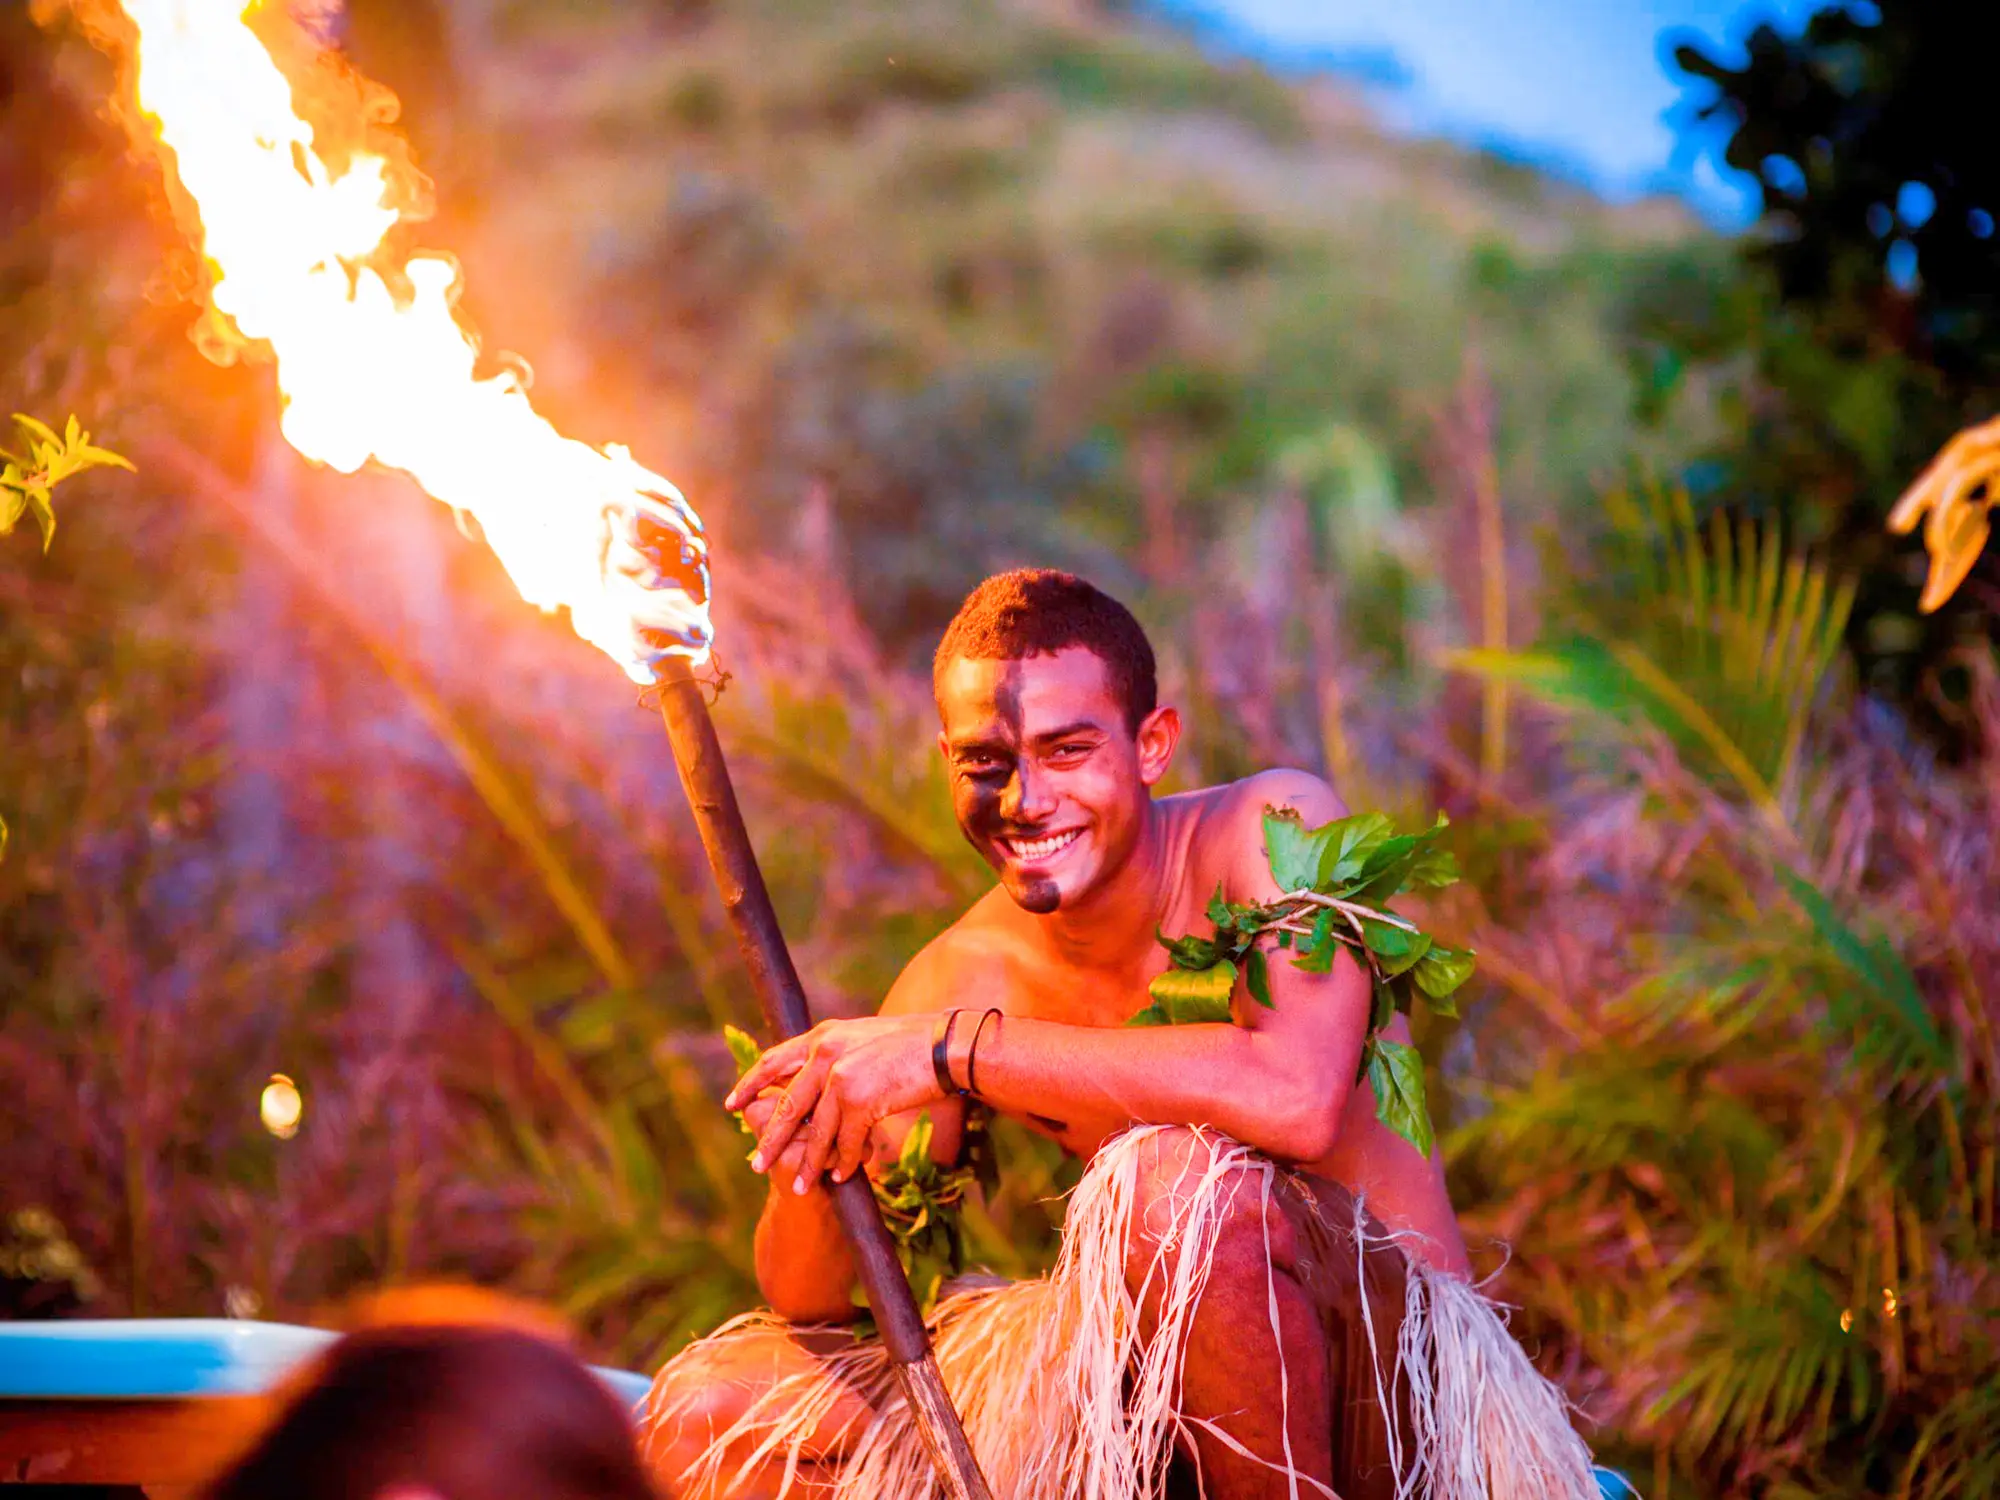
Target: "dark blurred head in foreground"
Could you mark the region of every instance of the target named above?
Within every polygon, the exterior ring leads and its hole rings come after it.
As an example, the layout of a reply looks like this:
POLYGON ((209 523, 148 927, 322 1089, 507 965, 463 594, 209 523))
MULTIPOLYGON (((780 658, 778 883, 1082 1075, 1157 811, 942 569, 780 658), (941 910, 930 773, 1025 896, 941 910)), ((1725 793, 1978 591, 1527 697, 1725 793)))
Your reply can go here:
POLYGON ((256 1444, 207 1490, 204 1500, 656 1500, 641 1465, 628 1415, 594 1375, 546 1332, 482 1321, 457 1321, 418 1310, 412 1321, 363 1328, 347 1335, 296 1377, 272 1424, 256 1444))

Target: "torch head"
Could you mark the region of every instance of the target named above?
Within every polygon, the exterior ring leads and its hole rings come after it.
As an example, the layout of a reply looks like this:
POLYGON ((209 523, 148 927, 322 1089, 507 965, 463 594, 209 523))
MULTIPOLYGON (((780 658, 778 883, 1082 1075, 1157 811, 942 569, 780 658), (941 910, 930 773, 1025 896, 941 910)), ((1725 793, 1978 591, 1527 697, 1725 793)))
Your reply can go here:
POLYGON ((676 489, 663 483, 634 493, 606 510, 606 539, 602 568, 606 591, 614 595, 631 624, 626 649, 627 670, 636 680, 655 681, 662 662, 676 656, 698 665, 707 659, 714 635, 709 612, 710 581, 707 544, 699 518, 676 489))

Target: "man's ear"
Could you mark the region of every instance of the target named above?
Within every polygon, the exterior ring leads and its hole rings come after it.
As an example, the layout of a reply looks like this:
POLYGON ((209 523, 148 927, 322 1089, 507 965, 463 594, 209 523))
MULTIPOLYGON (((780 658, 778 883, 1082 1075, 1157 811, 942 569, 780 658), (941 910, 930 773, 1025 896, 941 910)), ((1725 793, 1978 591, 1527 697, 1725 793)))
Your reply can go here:
POLYGON ((948 738, 941 728, 937 736, 936 744, 941 755, 949 762, 948 738))
POLYGON ((1177 709, 1169 704, 1158 707, 1141 722, 1136 737, 1141 782, 1148 787, 1156 785, 1165 775, 1181 736, 1182 722, 1177 709))

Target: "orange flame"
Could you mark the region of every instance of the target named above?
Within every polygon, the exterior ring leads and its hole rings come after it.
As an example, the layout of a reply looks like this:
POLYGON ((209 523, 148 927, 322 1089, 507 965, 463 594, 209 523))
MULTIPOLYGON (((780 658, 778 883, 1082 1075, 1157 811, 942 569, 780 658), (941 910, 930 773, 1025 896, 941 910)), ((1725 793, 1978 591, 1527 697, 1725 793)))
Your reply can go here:
MULTIPOLYGON (((395 257, 383 240, 405 215, 387 159, 363 148, 333 169, 315 148, 315 131, 294 109, 292 85, 258 32, 312 57, 318 44, 298 23, 241 0, 123 0, 137 103, 199 219, 213 312, 270 349, 283 399, 282 434, 306 458, 351 474, 370 460, 407 473, 430 494, 474 518, 524 598, 546 610, 567 608, 574 628, 643 684, 668 654, 704 662, 711 642, 706 544, 699 519, 670 483, 614 444, 600 450, 564 436, 533 409, 517 377, 475 375, 477 339, 456 317, 457 266, 434 252, 395 257)), ((359 139, 380 127, 358 117, 338 124, 359 139)))

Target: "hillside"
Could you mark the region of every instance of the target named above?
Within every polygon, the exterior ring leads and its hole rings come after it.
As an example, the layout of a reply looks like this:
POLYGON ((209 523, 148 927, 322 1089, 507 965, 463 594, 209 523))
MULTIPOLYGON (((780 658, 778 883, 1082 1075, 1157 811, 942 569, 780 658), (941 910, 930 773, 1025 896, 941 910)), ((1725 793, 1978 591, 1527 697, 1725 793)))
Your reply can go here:
POLYGON ((831 512, 811 533, 867 577, 869 617, 893 637, 919 639, 980 569, 1024 557, 1070 559, 1137 584, 1142 530, 1175 526, 1204 541, 1301 446, 1350 430, 1382 454, 1405 501, 1424 501, 1440 415, 1473 348, 1498 392, 1500 450, 1510 497, 1525 510, 1576 501, 1635 451, 1677 451, 1675 424, 1642 435, 1630 419, 1637 308, 1662 269, 1700 275, 1716 248, 1676 204, 1611 205, 1531 169, 1448 144, 1394 138, 1340 80, 1283 81, 1252 65, 1213 61, 1180 32, 1100 5, 1022 0, 912 0, 908 3, 459 3, 428 28, 407 4, 360 0, 347 39, 363 65, 407 96, 407 119, 438 175, 446 215, 434 234, 466 259, 472 312, 493 345, 531 353, 542 399, 589 431, 628 437, 682 482, 720 534, 788 548, 802 508, 831 512))

